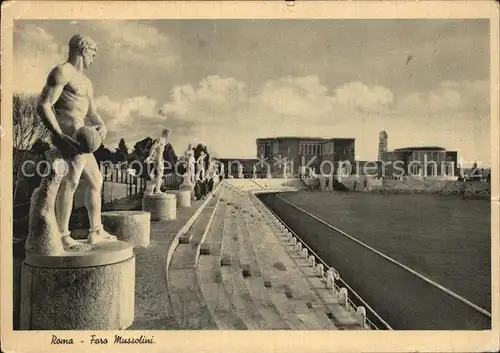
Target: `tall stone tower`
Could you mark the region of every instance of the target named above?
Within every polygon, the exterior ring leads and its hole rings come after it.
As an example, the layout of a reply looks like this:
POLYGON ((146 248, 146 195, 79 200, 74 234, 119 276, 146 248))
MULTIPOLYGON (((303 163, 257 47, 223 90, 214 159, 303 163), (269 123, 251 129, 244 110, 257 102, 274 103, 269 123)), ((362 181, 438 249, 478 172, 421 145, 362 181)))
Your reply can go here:
POLYGON ((380 132, 379 137, 378 159, 380 162, 382 159, 382 155, 383 153, 388 151, 388 135, 386 131, 384 130, 380 132))

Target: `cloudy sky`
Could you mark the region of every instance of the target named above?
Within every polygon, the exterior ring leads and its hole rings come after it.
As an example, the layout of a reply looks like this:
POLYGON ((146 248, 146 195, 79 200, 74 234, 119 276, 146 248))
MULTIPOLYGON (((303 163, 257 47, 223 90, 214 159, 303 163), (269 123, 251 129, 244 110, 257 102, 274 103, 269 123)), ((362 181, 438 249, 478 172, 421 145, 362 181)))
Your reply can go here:
POLYGON ((356 153, 361 160, 371 160, 377 157, 378 134, 382 129, 388 132, 390 149, 413 145, 439 145, 451 150, 458 150, 462 158, 490 163, 489 46, 488 22, 479 20, 255 20, 59 21, 16 21, 14 36, 15 91, 27 93, 39 93, 52 66, 67 60, 67 41, 74 33, 89 35, 99 43, 98 57, 87 74, 92 80, 99 111, 106 121, 110 132, 105 144, 114 149, 122 136, 131 148, 135 142, 147 136, 155 137, 163 126, 172 129, 172 142, 179 155, 189 144, 201 141, 220 157, 256 157, 255 138, 282 135, 356 138, 356 153))

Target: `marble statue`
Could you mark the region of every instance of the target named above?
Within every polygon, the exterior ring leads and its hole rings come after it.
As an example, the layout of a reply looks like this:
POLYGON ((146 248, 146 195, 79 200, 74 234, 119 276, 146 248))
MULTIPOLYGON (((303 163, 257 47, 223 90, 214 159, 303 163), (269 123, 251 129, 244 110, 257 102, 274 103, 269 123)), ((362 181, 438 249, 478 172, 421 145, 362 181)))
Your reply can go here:
POLYGON ((166 194, 161 191, 161 186, 163 182, 164 169, 163 156, 164 150, 167 143, 170 132, 170 129, 164 129, 160 137, 155 140, 151 148, 148 156, 145 160, 146 164, 147 163, 153 162, 156 173, 155 178, 152 178, 153 184, 152 190, 148 193, 151 195, 156 194, 166 194))
POLYGON ((84 126, 86 118, 96 129, 103 141, 107 133, 105 123, 96 110, 92 84, 89 78, 84 75, 84 70, 91 66, 97 51, 97 45, 91 38, 75 34, 69 41, 69 52, 67 61, 53 68, 49 74, 39 100, 38 111, 44 124, 51 133, 52 148, 46 155, 52 167, 49 175, 43 179, 40 185, 34 192, 31 199, 29 222, 29 234, 25 244, 27 252, 46 255, 62 254, 66 251, 88 251, 92 249, 92 245, 106 240, 116 240, 116 237, 106 232, 103 227, 101 219, 101 198, 102 176, 97 162, 93 154, 83 152, 76 138, 77 131, 84 126), (73 198, 81 177, 85 180, 85 203, 90 223, 90 228, 86 242, 77 241, 70 236, 69 223, 73 205, 73 198))
POLYGON ((272 177, 270 169, 270 165, 268 163, 266 166, 266 178, 271 179, 272 177))
POLYGON ((188 148, 185 153, 186 167, 186 172, 184 173, 184 177, 183 184, 186 185, 194 185, 195 183, 195 164, 194 151, 191 144, 189 144, 188 148))
POLYGON ((242 178, 240 179, 244 178, 243 172, 243 168, 242 164, 238 164, 238 178, 242 178))
POLYGON ((195 180, 198 180, 203 182, 205 179, 205 173, 206 175, 205 166, 205 161, 206 155, 202 150, 200 154, 200 155, 196 161, 196 176, 195 180))
POLYGON ((256 179, 257 178, 257 174, 256 165, 254 164, 252 168, 252 178, 256 179))
POLYGON ((288 165, 285 161, 283 164, 283 178, 286 179, 287 179, 288 173, 288 165))
POLYGON ((220 174, 222 177, 223 179, 225 175, 225 167, 224 163, 221 162, 220 165, 220 174))
POLYGON ((213 179, 217 177, 217 168, 216 163, 214 158, 211 158, 209 162, 207 173, 207 179, 213 179))

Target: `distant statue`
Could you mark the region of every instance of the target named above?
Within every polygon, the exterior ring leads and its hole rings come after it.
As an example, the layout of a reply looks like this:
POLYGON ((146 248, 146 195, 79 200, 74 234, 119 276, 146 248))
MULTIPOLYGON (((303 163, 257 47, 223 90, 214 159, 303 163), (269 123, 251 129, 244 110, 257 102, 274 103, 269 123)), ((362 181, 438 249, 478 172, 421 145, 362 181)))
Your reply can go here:
POLYGON ((223 179, 225 175, 225 167, 224 163, 221 162, 220 165, 220 175, 223 179))
POLYGON ((163 154, 164 150, 167 143, 170 132, 170 129, 164 129, 160 137, 154 141, 153 145, 150 150, 149 154, 145 161, 147 163, 153 162, 156 172, 156 176, 153 181, 154 181, 152 191, 148 194, 165 194, 161 191, 161 187, 163 180, 164 171, 163 154))
POLYGON ((268 163, 266 166, 266 178, 271 179, 272 177, 270 169, 270 165, 268 163))
POLYGON ((255 179, 257 178, 257 171, 255 163, 252 168, 252 178, 255 179))
POLYGON ((283 178, 286 179, 287 179, 288 173, 288 164, 285 162, 283 165, 283 178))
POLYGON ((195 180, 204 181, 205 179, 205 161, 206 155, 202 150, 200 154, 200 155, 196 161, 196 176, 195 180))
POLYGON ((102 176, 92 150, 95 146, 88 145, 92 142, 105 139, 107 131, 104 121, 97 112, 91 80, 82 72, 91 66, 97 51, 97 44, 90 38, 75 34, 69 41, 68 61, 57 66, 50 71, 39 100, 38 112, 44 124, 51 133, 51 140, 54 148, 47 152, 47 157, 51 166, 49 175, 43 179, 40 185, 32 194, 29 219, 29 233, 25 246, 27 252, 48 255, 54 255, 69 251, 87 251, 92 249, 92 245, 103 241, 116 240, 116 237, 106 232, 101 221, 101 200, 102 176), (73 199, 81 177, 85 180, 85 205, 87 209, 90 227, 86 242, 77 241, 70 236, 69 223, 73 205, 73 199), (91 136, 91 130, 83 129, 86 118, 94 128, 95 135, 91 136), (84 130, 87 131, 87 135, 82 135, 84 130))
POLYGON ((191 144, 189 144, 188 148, 185 153, 186 167, 186 171, 184 175, 184 177, 183 184, 190 185, 194 185, 195 183, 195 164, 196 162, 194 156, 194 151, 191 144))
POLYGON ((217 177, 217 166, 214 158, 211 158, 209 162, 208 168, 207 171, 207 177, 208 179, 212 179, 217 177))
POLYGON ((239 164, 238 167, 238 178, 242 178, 240 179, 244 178, 243 172, 243 168, 242 164, 239 164))

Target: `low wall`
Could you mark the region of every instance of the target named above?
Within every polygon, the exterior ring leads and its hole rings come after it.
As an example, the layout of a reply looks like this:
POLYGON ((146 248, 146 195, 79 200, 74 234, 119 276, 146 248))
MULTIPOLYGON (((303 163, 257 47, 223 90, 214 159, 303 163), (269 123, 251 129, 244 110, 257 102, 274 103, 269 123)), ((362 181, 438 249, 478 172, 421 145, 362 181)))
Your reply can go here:
POLYGON ((368 182, 368 191, 386 193, 422 193, 454 196, 458 196, 466 198, 489 199, 491 198, 491 184, 486 182, 474 181, 469 181, 465 182, 461 181, 431 180, 411 180, 384 180, 380 185, 372 185, 368 182))
MULTIPOLYGON (((104 203, 108 203, 117 200, 122 199, 129 196, 129 185, 120 183, 105 181, 103 183, 104 203)), ((85 206, 84 202, 85 198, 85 193, 84 195, 86 181, 82 179, 79 184, 74 196, 74 203, 76 208, 85 206)))

